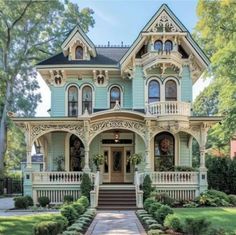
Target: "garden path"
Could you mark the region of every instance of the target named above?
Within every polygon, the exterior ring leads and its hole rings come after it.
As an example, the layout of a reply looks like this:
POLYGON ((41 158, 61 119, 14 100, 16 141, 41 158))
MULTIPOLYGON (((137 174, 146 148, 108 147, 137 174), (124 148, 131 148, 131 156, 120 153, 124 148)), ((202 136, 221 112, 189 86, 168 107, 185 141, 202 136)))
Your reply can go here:
POLYGON ((94 220, 90 226, 86 234, 87 235, 141 235, 146 235, 146 233, 138 219, 134 211, 99 211, 96 216, 94 220))

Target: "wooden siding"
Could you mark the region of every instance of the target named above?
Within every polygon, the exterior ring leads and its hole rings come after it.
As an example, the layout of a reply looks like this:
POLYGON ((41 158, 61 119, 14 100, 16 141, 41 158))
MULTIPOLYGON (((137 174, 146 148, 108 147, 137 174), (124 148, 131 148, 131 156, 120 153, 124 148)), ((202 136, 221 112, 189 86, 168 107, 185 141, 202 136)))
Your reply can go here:
POLYGON ((132 86, 133 94, 132 92, 133 98, 133 108, 136 109, 144 109, 144 85, 143 72, 142 67, 139 67, 137 65, 134 73, 134 77, 132 81, 133 81, 132 86))
POLYGON ((191 148, 189 145, 188 147, 189 135, 186 133, 181 132, 179 135, 180 143, 180 154, 179 165, 182 166, 191 166, 191 148))
POLYGON ((188 66, 183 66, 183 69, 181 83, 181 101, 190 102, 192 102, 192 81, 190 73, 189 68, 188 66))

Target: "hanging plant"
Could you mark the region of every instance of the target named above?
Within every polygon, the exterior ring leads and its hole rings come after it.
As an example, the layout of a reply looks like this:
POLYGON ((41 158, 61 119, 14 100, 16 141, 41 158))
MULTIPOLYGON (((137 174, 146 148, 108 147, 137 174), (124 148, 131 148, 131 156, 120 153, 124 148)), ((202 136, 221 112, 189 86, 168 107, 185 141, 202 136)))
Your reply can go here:
POLYGON ((102 154, 97 154, 93 156, 93 162, 97 168, 98 171, 101 164, 102 165, 104 162, 104 155, 102 154))
POLYGON ((129 157, 128 160, 133 166, 135 166, 141 163, 142 159, 142 155, 137 153, 135 153, 129 157))

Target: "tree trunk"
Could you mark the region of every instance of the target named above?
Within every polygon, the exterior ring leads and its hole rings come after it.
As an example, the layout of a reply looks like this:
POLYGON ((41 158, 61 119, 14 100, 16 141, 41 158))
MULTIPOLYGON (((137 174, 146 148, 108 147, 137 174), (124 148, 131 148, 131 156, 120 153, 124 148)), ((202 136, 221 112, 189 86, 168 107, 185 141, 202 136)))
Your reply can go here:
POLYGON ((4 105, 1 119, 0 132, 0 171, 3 171, 4 169, 4 158, 7 148, 7 117, 8 105, 8 101, 10 96, 10 92, 11 88, 10 81, 8 81, 7 84, 6 94, 5 101, 4 105))

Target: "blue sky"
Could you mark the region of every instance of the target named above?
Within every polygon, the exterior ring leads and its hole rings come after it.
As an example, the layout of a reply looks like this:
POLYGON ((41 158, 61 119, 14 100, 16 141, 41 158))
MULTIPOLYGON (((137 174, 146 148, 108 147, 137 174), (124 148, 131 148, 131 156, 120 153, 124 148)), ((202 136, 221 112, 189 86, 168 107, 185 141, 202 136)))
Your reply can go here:
MULTIPOLYGON (((109 40, 112 45, 120 45, 122 40, 126 44, 131 45, 145 25, 151 18, 163 3, 166 3, 174 13, 191 33, 197 22, 196 10, 197 4, 197 0, 171 0, 167 1, 153 0, 74 0, 72 1, 78 3, 80 8, 89 7, 93 9, 95 13, 94 14, 95 24, 94 28, 90 28, 88 35, 95 45, 106 45, 109 40)), ((50 93, 49 89, 42 78, 38 77, 39 84, 43 93, 42 100, 43 102, 38 106, 36 116, 48 116, 47 110, 50 108, 50 93)), ((209 79, 206 81, 199 79, 193 87, 193 97, 195 98, 204 87, 209 84, 209 79)))
POLYGON ((78 0, 73 2, 77 2, 81 8, 88 7, 92 8, 94 11, 95 24, 94 28, 90 28, 88 35, 95 45, 103 44, 106 45, 109 40, 111 44, 121 44, 121 40, 126 44, 131 45, 138 35, 141 30, 145 25, 151 18, 163 3, 166 3, 191 33, 196 24, 197 20, 196 12, 197 0, 170 0, 165 2, 158 0, 78 0))

